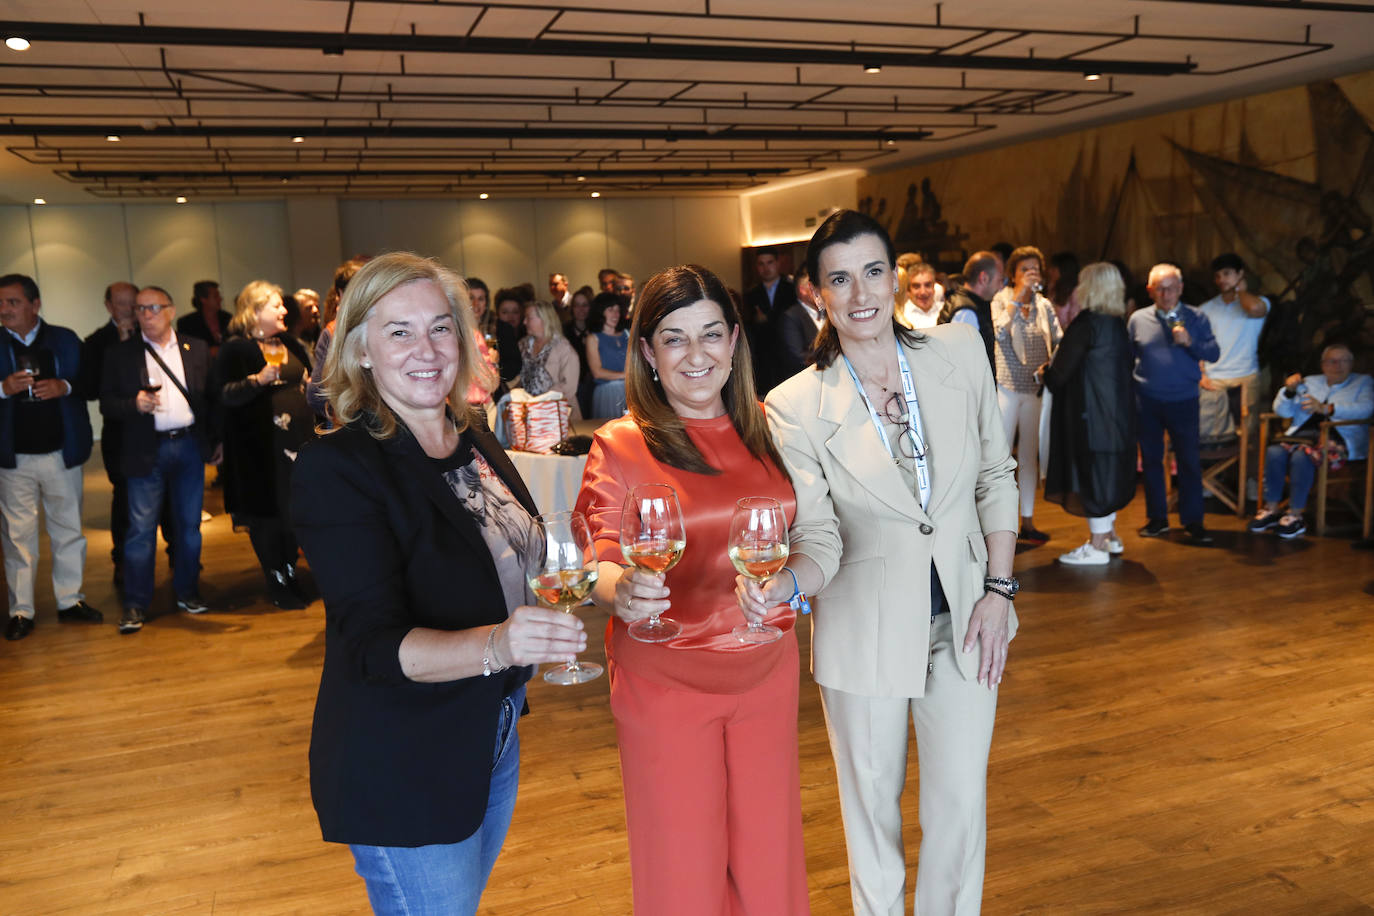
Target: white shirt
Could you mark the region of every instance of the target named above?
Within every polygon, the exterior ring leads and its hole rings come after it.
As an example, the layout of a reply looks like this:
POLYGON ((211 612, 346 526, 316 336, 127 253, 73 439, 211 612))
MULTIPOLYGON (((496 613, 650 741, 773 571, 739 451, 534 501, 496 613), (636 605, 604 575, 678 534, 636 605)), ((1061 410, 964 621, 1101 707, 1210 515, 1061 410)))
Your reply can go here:
POLYGON ((909 299, 903 304, 903 316, 907 325, 915 330, 923 330, 937 325, 941 309, 940 303, 933 301, 930 311, 923 310, 913 301, 909 299))
MULTIPOLYGON (((166 378, 166 373, 149 352, 145 349, 145 364, 149 379, 162 382, 162 387, 157 394, 161 404, 153 413, 155 429, 160 432, 182 429, 193 425, 196 420, 189 404, 176 385, 166 378)), ((181 352, 181 346, 176 334, 172 332, 166 345, 160 346, 145 335, 141 335, 143 341, 154 349, 184 387, 188 387, 181 352)))
MULTIPOLYGON (((1220 295, 1200 305, 1199 310, 1208 318, 1221 355, 1217 361, 1204 364, 1206 376, 1221 380, 1237 379, 1256 374, 1259 370, 1257 349, 1266 316, 1252 317, 1241 307, 1239 294, 1233 302, 1227 304, 1220 295)), ((1270 304, 1267 298, 1260 296, 1265 305, 1267 314, 1270 304)))

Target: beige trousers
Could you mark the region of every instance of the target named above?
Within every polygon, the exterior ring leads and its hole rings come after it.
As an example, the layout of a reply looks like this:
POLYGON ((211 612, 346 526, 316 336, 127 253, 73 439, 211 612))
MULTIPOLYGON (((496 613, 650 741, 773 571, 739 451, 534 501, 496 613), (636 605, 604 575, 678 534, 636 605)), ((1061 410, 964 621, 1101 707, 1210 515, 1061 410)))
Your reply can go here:
POLYGON ((0 470, 0 544, 3 548, 5 573, 8 585, 9 615, 35 618, 35 581, 39 555, 39 510, 41 505, 52 552, 52 585, 58 609, 65 609, 83 599, 82 587, 86 547, 81 518, 83 495, 82 467, 66 468, 61 450, 39 455, 21 454, 16 456, 17 468, 0 470))
POLYGON ((956 667, 949 614, 941 614, 932 622, 930 666, 923 698, 865 697, 822 686, 821 692, 838 782, 849 863, 853 910, 856 916, 903 916, 906 874, 902 832, 901 796, 907 777, 908 715, 915 726, 919 771, 919 820, 922 833, 915 892, 915 912, 921 916, 974 916, 980 912, 986 839, 986 772, 998 693, 963 677, 956 667))

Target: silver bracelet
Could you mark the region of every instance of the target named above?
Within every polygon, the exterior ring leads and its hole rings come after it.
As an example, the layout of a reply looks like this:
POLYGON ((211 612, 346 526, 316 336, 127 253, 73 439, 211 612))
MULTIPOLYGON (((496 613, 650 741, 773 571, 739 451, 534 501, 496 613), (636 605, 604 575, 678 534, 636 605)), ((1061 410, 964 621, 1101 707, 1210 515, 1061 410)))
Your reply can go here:
POLYGON ((482 676, 487 677, 494 673, 498 673, 505 670, 508 666, 501 663, 495 649, 495 635, 501 624, 497 624, 489 631, 484 650, 482 662, 482 676))

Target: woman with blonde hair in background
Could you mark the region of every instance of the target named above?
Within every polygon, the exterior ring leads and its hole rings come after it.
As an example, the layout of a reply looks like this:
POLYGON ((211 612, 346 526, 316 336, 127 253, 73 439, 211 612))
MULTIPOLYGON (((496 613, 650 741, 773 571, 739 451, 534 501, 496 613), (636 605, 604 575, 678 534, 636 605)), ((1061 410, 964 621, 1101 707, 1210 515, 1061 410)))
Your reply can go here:
POLYGON ((309 379, 308 357, 299 341, 287 333, 281 288, 265 281, 252 281, 238 294, 228 336, 218 354, 215 375, 224 412, 224 456, 221 468, 225 504, 236 529, 246 528, 265 577, 271 601, 280 608, 300 609, 309 602, 296 574, 298 550, 290 529, 287 502, 294 459, 301 445, 314 435, 315 418, 305 398, 305 386, 309 379))
POLYGON ((1115 513, 1129 503, 1135 494, 1136 429, 1132 378, 1133 356, 1125 322, 1125 287, 1117 267, 1102 261, 1081 269, 1073 297, 1081 310, 1068 327, 1043 379, 1053 395, 1045 499, 1061 504, 1069 513, 1087 517, 1090 537, 1086 543, 1058 558, 1065 565, 1103 565, 1125 549, 1115 529, 1115 513))
POLYGON ((519 343, 522 365, 520 376, 523 388, 532 396, 542 395, 552 390, 560 392, 571 408, 570 421, 581 420, 581 413, 577 398, 577 389, 580 368, 577 354, 563 334, 563 330, 556 308, 550 303, 542 300, 526 304, 524 311, 524 326, 527 334, 519 343))

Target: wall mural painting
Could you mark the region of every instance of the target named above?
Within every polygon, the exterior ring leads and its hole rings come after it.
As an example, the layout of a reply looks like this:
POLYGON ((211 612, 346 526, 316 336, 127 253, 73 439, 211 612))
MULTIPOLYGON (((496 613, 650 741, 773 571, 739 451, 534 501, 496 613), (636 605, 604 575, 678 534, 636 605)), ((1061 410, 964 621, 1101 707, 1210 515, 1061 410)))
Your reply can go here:
POLYGON ((945 271, 958 271, 969 252, 1000 241, 1037 244, 1046 254, 1072 250, 1083 263, 1103 259, 1121 261, 1141 283, 1151 263, 1172 259, 1185 270, 1186 300, 1198 304, 1213 294, 1209 263, 1215 254, 1235 250, 1247 261, 1251 286, 1275 302, 1261 348, 1272 372, 1317 372, 1321 347, 1335 339, 1353 344, 1362 370, 1374 369, 1374 133, 1369 114, 1374 108, 1374 72, 1285 91, 1095 129, 867 177, 860 182, 860 208, 886 225, 900 251, 916 251, 945 271))

